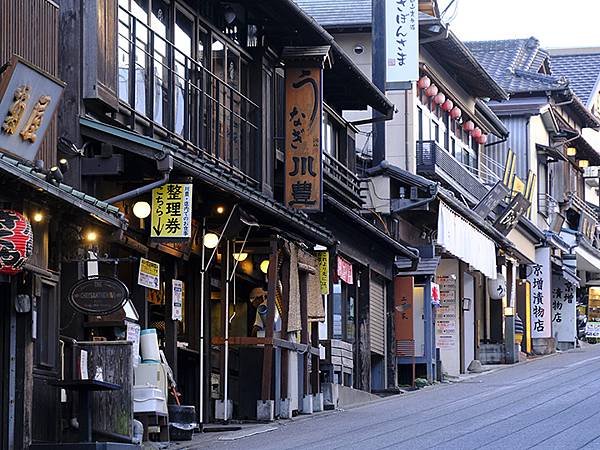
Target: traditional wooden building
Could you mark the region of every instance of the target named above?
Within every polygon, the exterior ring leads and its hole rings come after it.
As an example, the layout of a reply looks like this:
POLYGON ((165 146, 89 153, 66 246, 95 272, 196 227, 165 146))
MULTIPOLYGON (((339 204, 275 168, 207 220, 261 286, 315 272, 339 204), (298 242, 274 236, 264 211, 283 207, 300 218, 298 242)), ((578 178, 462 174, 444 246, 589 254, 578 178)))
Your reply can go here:
MULTIPOLYGON (((130 222, 126 233, 101 235, 98 252, 119 263, 115 275, 128 286, 141 328, 156 328, 161 348, 174 373, 183 403, 196 406, 200 424, 215 420, 285 417, 321 409, 319 341, 349 336, 360 388, 371 389, 371 342, 375 342, 381 381, 384 377, 386 294, 396 254, 416 260, 418 255, 357 214, 363 202, 355 155, 355 128, 341 117, 342 111, 372 108, 389 117, 394 107, 327 33, 292 2, 174 2, 129 0, 120 2, 60 3, 62 57, 59 74, 67 83, 59 136, 66 147, 80 149, 80 157, 70 162, 69 182, 119 208, 130 222), (179 185, 192 195, 187 204, 190 221, 177 221, 184 213, 160 208, 179 185), (141 259, 156 268, 155 286, 140 285, 141 259), (377 336, 370 337, 364 330, 370 316, 377 317, 377 336), (341 279, 350 286, 342 304, 336 296, 341 279), (366 231, 374 243, 356 242, 355 236, 366 231), (376 298, 378 307, 371 316, 370 298, 376 298), (344 325, 335 310, 336 303, 345 314, 344 325)), ((67 306, 62 316, 63 332, 72 339, 120 339, 128 323, 121 318, 74 317, 67 306)))

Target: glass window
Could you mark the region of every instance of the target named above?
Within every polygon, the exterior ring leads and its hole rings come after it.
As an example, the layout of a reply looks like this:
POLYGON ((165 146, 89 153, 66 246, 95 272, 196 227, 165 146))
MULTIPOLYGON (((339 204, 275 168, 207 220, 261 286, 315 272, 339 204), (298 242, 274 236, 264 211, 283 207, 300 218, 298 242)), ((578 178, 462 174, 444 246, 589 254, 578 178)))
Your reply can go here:
POLYGON ((154 33, 154 47, 153 51, 154 65, 154 83, 152 87, 154 92, 153 113, 153 118, 155 122, 164 126, 168 126, 165 115, 168 108, 169 72, 169 56, 167 52, 168 47, 167 43, 168 37, 169 11, 168 6, 162 0, 152 0, 152 12, 150 20, 150 27, 154 33))
POLYGON ((190 95, 188 82, 191 80, 191 65, 193 34, 193 21, 180 12, 178 12, 176 17, 174 41, 175 45, 175 94, 174 98, 175 102, 174 129, 175 133, 188 138, 190 134, 189 114, 190 112, 188 108, 190 95))

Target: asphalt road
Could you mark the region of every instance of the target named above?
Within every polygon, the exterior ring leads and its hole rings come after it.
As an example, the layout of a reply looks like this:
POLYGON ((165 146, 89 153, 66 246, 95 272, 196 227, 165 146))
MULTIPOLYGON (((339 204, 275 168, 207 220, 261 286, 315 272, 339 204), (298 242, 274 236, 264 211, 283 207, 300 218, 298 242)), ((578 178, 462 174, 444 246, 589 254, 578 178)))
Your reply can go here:
POLYGON ((195 444, 192 448, 281 450, 286 449, 428 449, 523 449, 527 448, 558 449, 600 448, 600 344, 498 370, 457 383, 439 385, 416 392, 392 397, 354 409, 320 414, 298 420, 284 421, 256 431, 270 431, 234 440, 224 440, 224 436, 195 444))

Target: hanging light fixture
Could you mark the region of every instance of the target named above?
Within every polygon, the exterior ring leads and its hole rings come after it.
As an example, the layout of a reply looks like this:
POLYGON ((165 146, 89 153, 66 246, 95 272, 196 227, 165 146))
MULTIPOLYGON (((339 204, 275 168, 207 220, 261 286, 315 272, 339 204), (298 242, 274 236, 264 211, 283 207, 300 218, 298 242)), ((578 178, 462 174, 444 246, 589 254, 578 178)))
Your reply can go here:
POLYGON ((431 97, 433 97, 438 94, 439 91, 436 85, 433 84, 429 86, 425 91, 426 96, 431 97))
POLYGON ((427 76, 422 76, 418 81, 417 85, 419 89, 426 89, 431 85, 431 81, 429 77, 427 76))
POLYGON ((95 231, 91 230, 85 234, 85 239, 89 242, 94 242, 97 240, 98 236, 98 235, 95 231))
POLYGON ((234 259, 239 262, 245 261, 247 258, 249 253, 243 252, 239 253, 233 253, 233 259, 234 259))
POLYGON ((462 113, 461 109, 456 106, 455 106, 451 109, 450 114, 451 119, 455 120, 461 117, 462 113))
POLYGON ((468 131, 469 132, 474 130, 475 129, 475 125, 473 121, 469 120, 465 122, 464 122, 462 127, 464 131, 468 131))
POLYGON ((212 233, 208 233, 204 236, 203 241, 203 245, 207 248, 211 249, 215 248, 218 244, 219 240, 219 238, 216 234, 212 233))
POLYGON ((589 165, 589 161, 587 160, 579 160, 578 163, 579 168, 581 168, 583 169, 588 167, 589 165))
POLYGON ((450 112, 453 108, 454 107, 453 103, 450 99, 446 99, 445 102, 442 103, 441 108, 442 110, 446 112, 450 112))
POLYGON ((439 105, 443 104, 446 100, 446 95, 440 92, 434 97, 434 103, 438 105, 439 105))
POLYGON ((43 213, 40 211, 38 211, 33 214, 33 221, 38 223, 43 221, 44 217, 43 213))
POLYGON ((150 215, 151 211, 151 207, 149 203, 145 201, 139 201, 134 204, 132 209, 134 216, 140 219, 144 219, 148 217, 150 215))
POLYGON ((568 156, 572 157, 576 156, 577 152, 577 149, 574 147, 568 147, 566 150, 567 157, 568 156))
POLYGON ((471 136, 475 139, 479 139, 482 135, 482 130, 478 127, 475 127, 471 133, 471 136))

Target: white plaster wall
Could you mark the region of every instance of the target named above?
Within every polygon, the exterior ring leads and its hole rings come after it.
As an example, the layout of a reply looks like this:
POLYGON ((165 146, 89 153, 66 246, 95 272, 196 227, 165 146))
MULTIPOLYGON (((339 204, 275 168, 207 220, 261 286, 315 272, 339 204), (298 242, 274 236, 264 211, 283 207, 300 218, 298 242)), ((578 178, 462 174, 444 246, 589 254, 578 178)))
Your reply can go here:
POLYGON ((544 217, 538 214, 538 183, 539 181, 536 144, 549 145, 549 134, 545 128, 540 115, 530 116, 529 124, 528 161, 528 166, 536 176, 536 182, 534 186, 534 191, 532 201, 531 217, 537 220, 537 225, 543 230, 548 229, 548 225, 544 219, 544 217))
MULTIPOLYGON (((372 48, 371 35, 368 33, 354 33, 350 34, 344 33, 333 35, 336 41, 346 52, 357 65, 363 73, 372 79, 372 48), (363 49, 363 52, 359 54, 355 53, 355 48, 360 45, 363 49)), ((371 154, 372 150, 372 139, 370 135, 372 128, 371 124, 357 126, 360 132, 356 137, 356 151, 359 153, 371 154)), ((344 111, 343 117, 350 122, 365 119, 371 118, 373 109, 369 108, 361 111, 344 111)))

